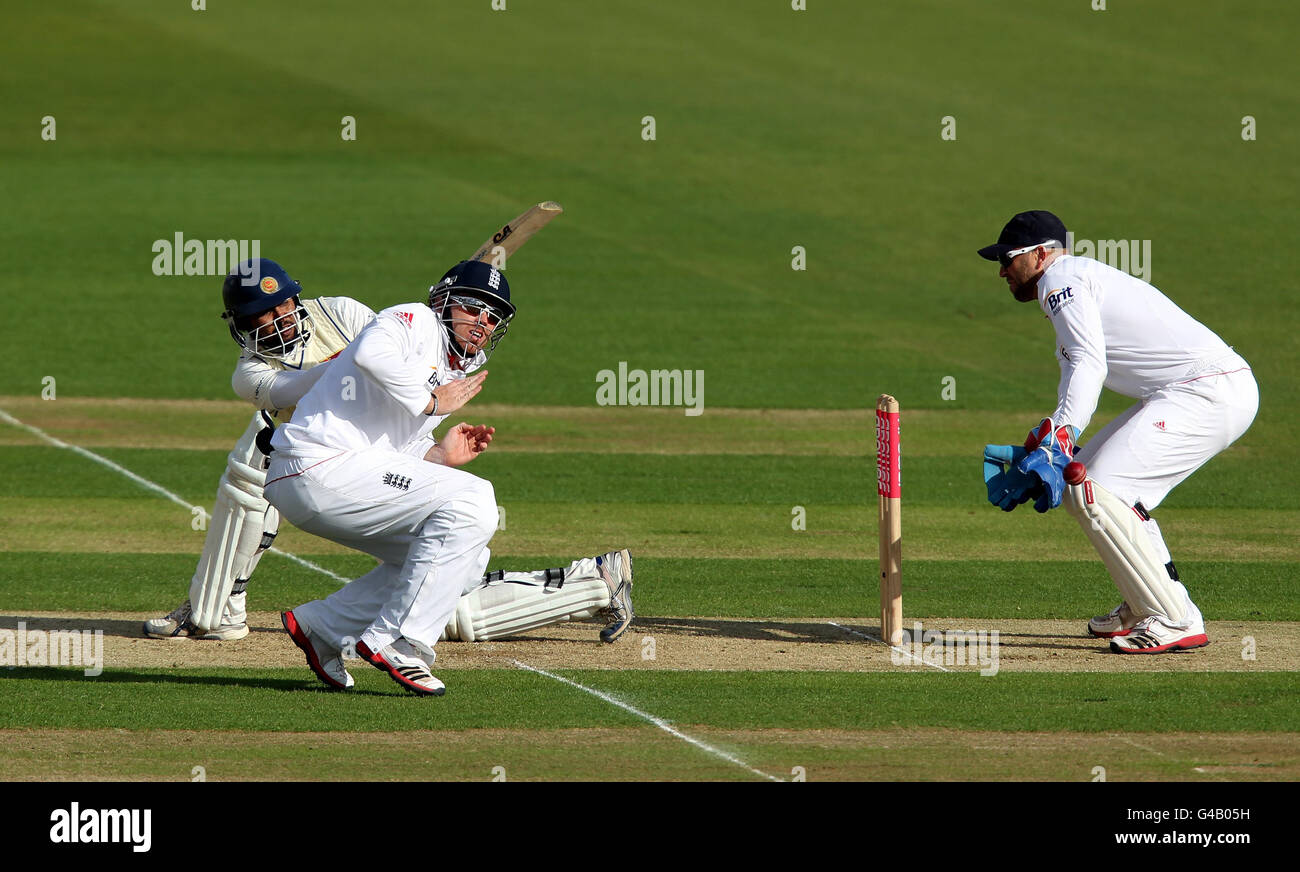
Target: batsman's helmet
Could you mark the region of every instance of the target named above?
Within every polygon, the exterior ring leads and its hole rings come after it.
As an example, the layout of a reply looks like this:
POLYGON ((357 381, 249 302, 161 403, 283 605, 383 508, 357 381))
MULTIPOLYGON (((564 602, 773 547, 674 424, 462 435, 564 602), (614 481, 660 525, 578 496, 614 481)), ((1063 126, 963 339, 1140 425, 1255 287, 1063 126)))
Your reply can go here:
POLYGON ((309 339, 312 325, 310 313, 301 305, 302 286, 277 263, 264 257, 241 262, 224 280, 222 292, 225 309, 221 315, 227 322, 231 335, 240 346, 262 357, 281 360, 309 339), (276 308, 291 298, 295 303, 294 310, 262 325, 253 325, 255 317, 276 308))
POLYGON ((510 299, 509 285, 504 275, 489 263, 466 260, 452 267, 429 291, 428 305, 437 314, 447 330, 452 352, 458 357, 462 368, 483 365, 507 331, 509 323, 517 311, 510 299), (471 355, 461 345, 454 328, 457 321, 488 327, 490 331, 480 352, 471 355), (485 326, 481 320, 485 310, 490 318, 485 326), (468 316, 454 314, 454 308, 461 308, 468 316))

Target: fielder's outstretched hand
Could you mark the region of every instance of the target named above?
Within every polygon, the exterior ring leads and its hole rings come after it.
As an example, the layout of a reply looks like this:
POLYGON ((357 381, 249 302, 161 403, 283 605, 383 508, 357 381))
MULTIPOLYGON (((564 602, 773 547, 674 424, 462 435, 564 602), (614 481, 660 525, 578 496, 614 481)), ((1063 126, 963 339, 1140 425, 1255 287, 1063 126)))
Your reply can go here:
POLYGON ((442 464, 457 467, 465 465, 484 451, 493 439, 495 428, 482 425, 470 425, 462 421, 450 429, 439 444, 443 451, 442 464))
POLYGON ((482 384, 489 373, 485 369, 463 379, 454 380, 447 384, 439 386, 432 393, 437 399, 436 415, 448 415, 460 409, 481 390, 482 384))

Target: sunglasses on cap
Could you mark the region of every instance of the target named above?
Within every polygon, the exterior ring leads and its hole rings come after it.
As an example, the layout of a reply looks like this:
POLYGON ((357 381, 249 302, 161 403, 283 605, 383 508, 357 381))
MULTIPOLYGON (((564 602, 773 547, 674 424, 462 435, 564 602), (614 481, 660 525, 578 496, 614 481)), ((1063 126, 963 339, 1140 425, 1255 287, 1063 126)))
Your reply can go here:
POLYGON ((1040 247, 1053 248, 1061 247, 1061 243, 1053 238, 1045 241, 1017 249, 1011 250, 999 255, 998 261, 1003 268, 1008 267, 1013 259, 1020 255, 1034 250, 1040 247))

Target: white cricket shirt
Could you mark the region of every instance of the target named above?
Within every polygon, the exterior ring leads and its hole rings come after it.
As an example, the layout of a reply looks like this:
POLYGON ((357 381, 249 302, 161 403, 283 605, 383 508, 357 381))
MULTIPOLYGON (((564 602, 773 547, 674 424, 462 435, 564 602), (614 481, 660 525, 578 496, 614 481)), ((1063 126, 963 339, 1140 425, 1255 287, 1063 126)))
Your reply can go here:
POLYGON ((1058 388, 1058 405, 1051 418, 1058 424, 1071 424, 1083 432, 1095 411, 1103 386, 1124 396, 1141 399, 1165 387, 1209 373, 1245 367, 1245 362, 1218 336, 1186 313, 1152 285, 1091 258, 1065 255, 1050 264, 1038 281, 1038 303, 1055 328, 1061 377, 1058 388))
POLYGON ((346 451, 378 447, 398 450, 429 434, 447 415, 427 416, 423 413, 436 386, 464 377, 466 373, 452 367, 448 357, 448 335, 435 314, 424 304, 413 303, 393 307, 381 311, 329 365, 324 374, 299 402, 290 422, 277 428, 271 445, 288 456, 290 474, 311 463, 295 463, 296 459, 313 462, 346 451))

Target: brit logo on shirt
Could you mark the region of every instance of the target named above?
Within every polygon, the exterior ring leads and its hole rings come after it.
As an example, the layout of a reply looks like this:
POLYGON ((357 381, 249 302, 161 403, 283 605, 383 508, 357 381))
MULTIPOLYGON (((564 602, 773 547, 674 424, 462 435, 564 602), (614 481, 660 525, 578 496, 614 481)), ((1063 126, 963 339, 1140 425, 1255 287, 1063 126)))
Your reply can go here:
POLYGON ((390 472, 384 474, 382 482, 385 484, 405 491, 409 489, 411 481, 410 477, 390 472))
POLYGON ((1068 286, 1064 288, 1050 291, 1046 301, 1052 313, 1055 314, 1068 302, 1072 301, 1073 297, 1072 292, 1072 287, 1068 286))

